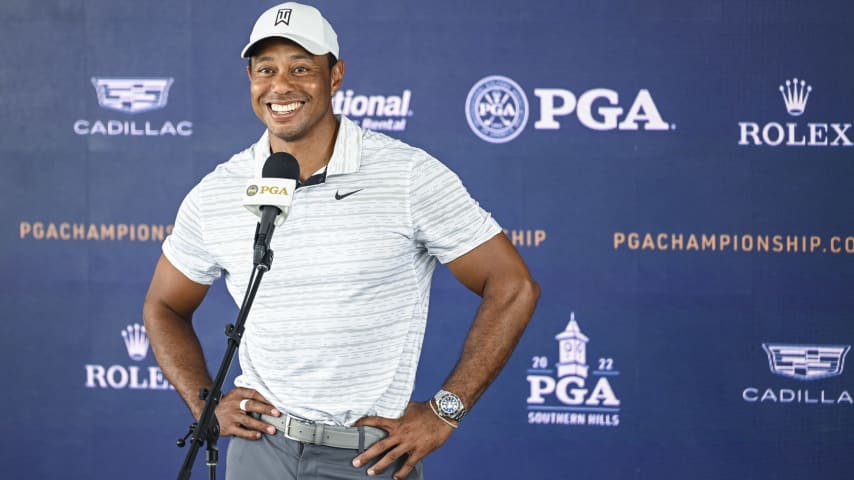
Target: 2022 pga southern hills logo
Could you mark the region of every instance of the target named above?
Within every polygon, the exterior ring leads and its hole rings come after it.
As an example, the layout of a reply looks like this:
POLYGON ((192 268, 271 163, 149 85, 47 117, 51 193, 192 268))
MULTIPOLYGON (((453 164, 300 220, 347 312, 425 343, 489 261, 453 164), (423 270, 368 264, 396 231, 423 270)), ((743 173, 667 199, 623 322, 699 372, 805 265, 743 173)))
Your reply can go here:
POLYGON ((610 380, 619 376, 620 372, 615 369, 614 359, 609 357, 599 357, 595 370, 591 372, 587 362, 587 345, 589 338, 581 332, 579 325, 573 312, 566 328, 555 336, 558 346, 558 361, 552 370, 548 356, 534 356, 526 378, 529 386, 529 395, 527 399, 528 424, 549 424, 603 426, 616 427, 620 422, 620 408, 621 402, 614 390, 610 380), (596 383, 590 388, 586 386, 589 380, 592 385, 594 378, 596 383))
MULTIPOLYGON (((107 366, 99 364, 86 364, 85 369, 85 387, 104 389, 169 390, 174 388, 166 379, 159 367, 155 365, 144 366, 131 364, 127 365, 114 364, 107 366)), ((141 362, 146 359, 149 349, 149 341, 144 326, 136 323, 128 326, 120 332, 124 346, 130 359, 136 362, 141 362)))
POLYGON ((762 347, 767 355, 770 372, 800 382, 811 382, 805 387, 800 384, 789 384, 759 387, 753 386, 745 388, 742 392, 744 402, 762 404, 782 404, 854 406, 854 400, 847 389, 833 389, 816 381, 842 376, 845 358, 850 349, 850 345, 831 345, 763 343, 762 347))
MULTIPOLYGON (((91 82, 94 87, 99 106, 105 109, 129 115, 135 115, 165 108, 167 104, 170 88, 174 82, 174 78, 118 78, 92 77, 91 82)), ((193 123, 187 120, 173 121, 132 120, 111 118, 113 119, 80 119, 74 122, 73 129, 76 135, 135 136, 172 136, 187 137, 192 135, 193 123)))
MULTIPOLYGON (((663 119, 648 89, 639 89, 627 109, 621 106, 620 94, 614 90, 606 88, 594 88, 577 95, 569 90, 558 88, 536 88, 533 93, 539 100, 539 117, 533 127, 538 130, 557 130, 562 127, 558 118, 575 113, 580 123, 589 130, 602 131, 618 130, 623 131, 666 131, 676 129, 675 125, 667 122, 663 119)), ((474 133, 483 140, 492 143, 506 143, 518 137, 526 127, 530 111, 527 95, 518 83, 505 76, 492 75, 479 80, 470 90, 466 100, 465 111, 467 122, 474 133)))

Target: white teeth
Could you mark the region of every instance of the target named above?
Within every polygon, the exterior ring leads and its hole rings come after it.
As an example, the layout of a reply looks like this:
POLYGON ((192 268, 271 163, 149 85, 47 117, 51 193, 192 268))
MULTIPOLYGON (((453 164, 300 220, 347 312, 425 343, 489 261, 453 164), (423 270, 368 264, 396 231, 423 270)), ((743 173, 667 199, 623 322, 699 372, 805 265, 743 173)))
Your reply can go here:
POLYGON ((298 102, 294 103, 286 104, 278 104, 272 103, 271 108, 274 112, 281 113, 285 113, 293 111, 300 107, 302 105, 298 102))

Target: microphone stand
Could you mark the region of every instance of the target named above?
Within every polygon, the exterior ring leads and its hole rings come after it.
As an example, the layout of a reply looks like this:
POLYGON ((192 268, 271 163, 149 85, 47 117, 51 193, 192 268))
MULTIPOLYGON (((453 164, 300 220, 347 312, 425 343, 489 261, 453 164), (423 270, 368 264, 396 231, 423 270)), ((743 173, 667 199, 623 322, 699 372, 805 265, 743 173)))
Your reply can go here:
POLYGON ((184 446, 188 437, 192 436, 189 450, 178 475, 178 480, 189 480, 195 459, 202 444, 206 444, 206 463, 209 468, 209 479, 215 480, 218 457, 217 441, 219 436, 219 425, 215 416, 215 410, 222 396, 222 387, 242 337, 246 319, 265 272, 270 270, 274 252, 269 247, 274 227, 273 222, 259 240, 260 222, 256 227, 256 242, 253 254, 254 269, 250 277, 249 285, 246 292, 235 323, 226 325, 225 334, 228 339, 228 345, 218 372, 210 389, 202 388, 199 393, 199 398, 206 401, 200 420, 190 425, 188 433, 176 442, 179 448, 184 446))

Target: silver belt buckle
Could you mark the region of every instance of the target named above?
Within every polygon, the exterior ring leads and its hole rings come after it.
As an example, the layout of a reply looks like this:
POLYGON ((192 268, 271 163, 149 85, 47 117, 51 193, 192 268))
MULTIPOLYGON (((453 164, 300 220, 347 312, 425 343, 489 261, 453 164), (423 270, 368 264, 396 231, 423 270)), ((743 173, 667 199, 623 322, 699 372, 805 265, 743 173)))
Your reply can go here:
POLYGON ((283 433, 286 438, 293 440, 299 441, 299 439, 295 438, 291 435, 291 429, 293 417, 291 415, 287 414, 285 420, 284 430, 283 433))

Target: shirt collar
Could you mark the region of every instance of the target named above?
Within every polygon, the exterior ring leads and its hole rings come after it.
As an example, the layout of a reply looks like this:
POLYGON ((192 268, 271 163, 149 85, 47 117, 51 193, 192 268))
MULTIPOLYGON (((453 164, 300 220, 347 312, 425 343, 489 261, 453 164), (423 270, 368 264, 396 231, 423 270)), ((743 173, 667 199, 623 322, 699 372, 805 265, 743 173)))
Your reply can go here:
POLYGON ((362 144, 362 130, 353 122, 344 116, 339 114, 339 126, 338 133, 331 158, 327 168, 327 175, 334 175, 352 173, 357 172, 360 167, 362 144))
MULTIPOLYGON (((360 166, 362 141, 362 129, 343 115, 336 115, 339 121, 339 127, 331 158, 326 168, 326 175, 331 176, 356 172, 360 166)), ((261 137, 252 148, 253 170, 256 177, 262 177, 263 166, 270 154, 269 131, 265 130, 261 137)))

